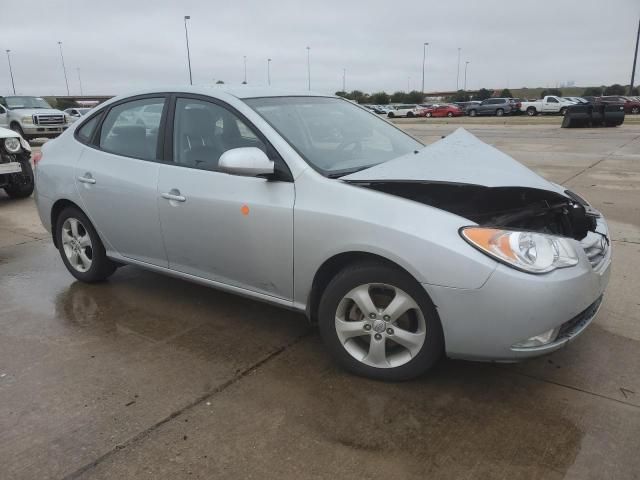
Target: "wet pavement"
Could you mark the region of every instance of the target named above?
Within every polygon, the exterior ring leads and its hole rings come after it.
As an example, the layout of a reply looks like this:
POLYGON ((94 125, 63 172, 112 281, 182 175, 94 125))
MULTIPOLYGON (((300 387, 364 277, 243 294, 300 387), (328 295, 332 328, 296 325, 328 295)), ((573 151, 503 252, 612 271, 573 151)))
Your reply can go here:
MULTIPOLYGON (((640 126, 587 130, 562 130, 554 126, 473 126, 468 129, 550 179, 574 188, 608 216, 614 241, 614 266, 609 289, 600 315, 579 339, 555 354, 516 365, 496 365, 444 360, 427 377, 398 385, 371 381, 343 373, 329 358, 316 333, 301 315, 132 267, 121 268, 106 284, 80 285, 68 274, 37 217, 32 199, 13 201, 0 194, 0 479, 95 478, 230 478, 449 478, 640 479, 640 151, 640 126)), ((458 126, 413 124, 402 126, 430 143, 458 126)))

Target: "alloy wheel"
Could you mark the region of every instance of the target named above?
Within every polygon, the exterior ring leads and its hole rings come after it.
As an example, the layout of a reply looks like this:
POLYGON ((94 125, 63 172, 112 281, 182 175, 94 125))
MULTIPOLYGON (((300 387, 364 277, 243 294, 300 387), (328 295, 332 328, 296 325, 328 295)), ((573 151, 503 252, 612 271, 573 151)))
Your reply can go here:
POLYGON ((77 271, 82 273, 86 272, 91 268, 93 256, 93 248, 90 236, 87 230, 80 220, 70 217, 65 220, 62 226, 61 237, 64 253, 70 265, 77 271))
POLYGON ((363 284, 348 292, 338 304, 335 317, 335 327, 338 338, 344 349, 353 357, 364 364, 378 368, 393 368, 406 364, 419 354, 425 342, 426 336, 426 321, 418 304, 409 294, 394 286, 386 284, 363 284))

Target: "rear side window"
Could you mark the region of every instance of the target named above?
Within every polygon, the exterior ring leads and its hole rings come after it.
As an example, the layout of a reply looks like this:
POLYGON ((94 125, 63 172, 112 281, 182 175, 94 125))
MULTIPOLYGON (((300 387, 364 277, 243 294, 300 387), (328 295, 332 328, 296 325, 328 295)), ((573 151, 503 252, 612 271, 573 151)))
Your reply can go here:
POLYGON ((147 160, 155 160, 157 156, 157 147, 160 123, 165 102, 165 98, 148 98, 124 103, 113 107, 105 117, 100 134, 100 148, 114 154, 147 160))
POLYGON ((102 113, 94 116, 82 125, 79 129, 77 133, 77 137, 84 143, 88 143, 91 139, 100 120, 102 116, 102 113))

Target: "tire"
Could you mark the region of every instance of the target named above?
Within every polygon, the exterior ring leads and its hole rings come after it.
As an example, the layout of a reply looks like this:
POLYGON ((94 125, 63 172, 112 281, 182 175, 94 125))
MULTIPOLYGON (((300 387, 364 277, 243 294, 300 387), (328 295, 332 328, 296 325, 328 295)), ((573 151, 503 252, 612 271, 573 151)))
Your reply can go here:
POLYGON ((562 117, 563 116, 566 114, 567 109, 568 108, 564 107, 560 109, 559 113, 562 117))
POLYGON ((10 129, 17 133, 21 136, 26 139, 23 131, 20 125, 16 122, 12 122, 10 126, 10 129))
POLYGON ((387 116, 389 117, 387 118, 393 118, 396 116, 392 113, 394 112, 389 112, 387 116))
POLYGON ((453 117, 453 113, 452 112, 448 112, 447 114, 447 118, 448 116, 449 118, 453 117))
POLYGON ((468 116, 475 117, 477 115, 477 111, 474 109, 470 110, 469 110, 468 114, 470 115, 468 116))
POLYGON ((11 183, 3 188, 10 198, 18 199, 30 197, 34 190, 34 175, 32 167, 29 161, 22 162, 23 171, 22 175, 18 174, 12 175, 13 179, 19 178, 19 183, 11 183))
POLYGON ((500 109, 497 109, 495 114, 500 117, 504 115, 504 110, 499 108, 500 109))
POLYGON ((431 118, 432 116, 432 112, 427 112, 425 115, 426 117, 431 118))
POLYGON ((410 118, 414 117, 414 113, 412 112, 408 112, 406 116, 408 117, 406 118, 410 118))
POLYGON ((433 303, 420 284, 404 271, 379 263, 359 263, 347 267, 335 276, 326 288, 321 299, 318 313, 320 333, 328 349, 341 366, 353 374, 386 381, 401 381, 414 378, 425 373, 442 357, 444 349, 444 339, 438 314, 433 303), (394 320, 394 314, 390 311, 391 319, 382 316, 380 309, 391 305, 380 300, 389 299, 404 297, 408 306, 396 311, 402 315, 394 320), (372 310, 365 315, 350 297, 370 299, 372 310), (409 347, 401 345, 410 339, 409 347), (373 300, 370 292, 377 292, 373 300), (395 339, 403 339, 401 343, 396 343, 395 339), (365 295, 358 297, 358 292, 365 295), (377 318, 369 317, 376 314, 377 318))
POLYGON ((634 108, 633 106, 630 113, 632 114, 636 114, 640 113, 640 107, 635 106, 634 108))
POLYGON ((82 211, 75 207, 68 207, 63 210, 55 221, 55 228, 56 242, 62 259, 68 271, 78 280, 88 283, 94 283, 106 280, 116 269, 118 265, 107 257, 104 246, 91 222, 82 211), (63 239, 63 228, 66 234, 63 239), (72 227, 75 222, 76 227, 72 227))
POLYGON ((527 108, 526 112, 528 116, 536 116, 537 114, 537 109, 536 111, 535 107, 530 107, 528 108, 527 108))

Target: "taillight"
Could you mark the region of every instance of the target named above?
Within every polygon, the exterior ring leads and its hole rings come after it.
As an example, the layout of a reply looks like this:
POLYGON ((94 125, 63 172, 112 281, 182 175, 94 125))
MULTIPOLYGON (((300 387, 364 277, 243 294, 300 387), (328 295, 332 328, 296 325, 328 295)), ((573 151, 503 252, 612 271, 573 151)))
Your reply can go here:
POLYGON ((37 166, 38 164, 42 159, 42 151, 38 150, 38 151, 33 152, 31 157, 33 162, 34 166, 37 166))

